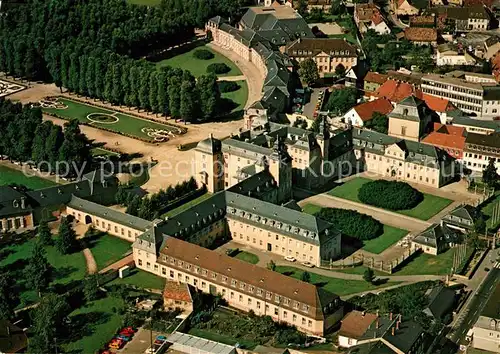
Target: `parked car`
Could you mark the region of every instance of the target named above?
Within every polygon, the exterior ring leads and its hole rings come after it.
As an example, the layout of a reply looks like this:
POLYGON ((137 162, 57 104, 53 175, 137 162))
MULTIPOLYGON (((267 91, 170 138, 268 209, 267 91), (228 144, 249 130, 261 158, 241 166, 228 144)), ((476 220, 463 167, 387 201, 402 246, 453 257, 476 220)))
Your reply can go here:
POLYGON ((108 343, 108 347, 111 349, 122 349, 120 348, 124 345, 124 341, 120 339, 116 338, 115 338, 108 343))
POLYGON ((306 261, 307 262, 303 262, 302 265, 306 267, 313 268, 314 266, 315 265, 311 263, 306 261))
POLYGON ((131 340, 131 336, 129 336, 122 334, 118 334, 120 335, 115 336, 115 338, 120 339, 126 342, 130 341, 131 340))
POLYGON ((291 262, 295 262, 297 260, 292 256, 286 256, 283 258, 287 261, 291 262))

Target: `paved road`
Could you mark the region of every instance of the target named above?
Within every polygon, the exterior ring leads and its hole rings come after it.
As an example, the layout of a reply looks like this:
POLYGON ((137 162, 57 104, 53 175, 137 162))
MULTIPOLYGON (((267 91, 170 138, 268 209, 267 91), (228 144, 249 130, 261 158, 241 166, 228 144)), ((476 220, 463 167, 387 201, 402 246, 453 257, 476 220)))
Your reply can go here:
MULTIPOLYGON (((491 294, 499 283, 500 281, 500 262, 496 262, 495 264, 490 266, 488 265, 491 255, 485 259, 479 267, 491 267, 491 269, 482 283, 476 291, 470 295, 468 302, 464 307, 453 326, 452 330, 448 336, 449 339, 458 344, 463 341, 468 330, 472 327, 479 317, 491 294)), ((493 251, 493 255, 497 255, 497 251, 493 251)))
POLYGON ((359 203, 325 194, 321 194, 307 198, 299 202, 300 206, 310 203, 326 207, 348 209, 355 210, 364 214, 370 215, 384 224, 399 228, 408 230, 412 232, 418 232, 422 231, 431 225, 429 222, 410 217, 400 214, 382 209, 359 203))

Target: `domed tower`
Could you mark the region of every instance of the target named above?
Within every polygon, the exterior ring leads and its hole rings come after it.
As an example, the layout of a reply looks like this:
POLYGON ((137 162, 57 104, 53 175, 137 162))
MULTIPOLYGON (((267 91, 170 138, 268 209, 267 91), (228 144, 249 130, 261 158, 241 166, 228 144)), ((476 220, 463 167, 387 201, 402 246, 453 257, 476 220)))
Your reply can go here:
POLYGON ((278 186, 278 203, 290 200, 292 196, 292 159, 287 150, 284 140, 277 136, 273 146, 273 151, 268 160, 269 171, 276 181, 278 186))
POLYGON ((210 134, 208 138, 199 142, 195 149, 195 175, 199 185, 205 185, 209 193, 214 193, 224 189, 224 164, 222 152, 222 145, 221 141, 215 138, 210 134))

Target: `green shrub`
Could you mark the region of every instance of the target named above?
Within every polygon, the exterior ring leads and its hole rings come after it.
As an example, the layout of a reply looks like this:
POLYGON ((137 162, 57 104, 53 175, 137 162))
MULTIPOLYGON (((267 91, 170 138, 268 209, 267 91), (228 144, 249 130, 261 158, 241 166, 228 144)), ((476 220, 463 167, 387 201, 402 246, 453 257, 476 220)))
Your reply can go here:
POLYGON ((314 215, 328 221, 335 225, 343 234, 361 240, 369 240, 380 236, 383 232, 383 225, 377 220, 370 216, 352 210, 333 208, 324 208, 319 212, 314 215))
POLYGON ((380 180, 365 183, 359 190, 358 199, 363 203, 391 210, 402 210, 414 208, 416 206, 423 200, 423 194, 406 183, 404 182, 380 180))
POLYGON ((213 63, 207 66, 207 73, 223 74, 227 73, 231 70, 230 67, 223 63, 213 63))
POLYGON ((198 59, 203 60, 209 60, 214 58, 215 56, 211 51, 204 49, 198 49, 194 51, 193 56, 198 59))
POLYGON ((218 83, 220 92, 224 93, 236 91, 241 87, 238 84, 238 83, 231 81, 219 81, 218 83))

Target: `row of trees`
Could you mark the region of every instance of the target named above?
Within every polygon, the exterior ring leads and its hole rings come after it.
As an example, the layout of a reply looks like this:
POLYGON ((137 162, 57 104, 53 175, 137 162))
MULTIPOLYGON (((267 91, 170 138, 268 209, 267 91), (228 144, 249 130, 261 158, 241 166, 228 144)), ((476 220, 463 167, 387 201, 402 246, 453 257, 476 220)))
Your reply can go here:
POLYGON ((40 109, 1 99, 0 104, 0 154, 18 161, 27 161, 31 160, 37 163, 44 161, 54 168, 57 162, 65 161, 71 168, 82 166, 91 159, 91 145, 88 139, 80 130, 77 121, 73 120, 65 124, 64 129, 48 121, 42 122, 42 113, 40 109))
POLYGON ((146 196, 142 197, 136 194, 129 192, 126 188, 122 187, 119 188, 115 197, 117 203, 127 207, 126 212, 129 214, 148 220, 153 220, 160 217, 160 213, 168 204, 189 193, 195 191, 198 187, 196 180, 192 176, 190 179, 178 184, 174 186, 170 186, 166 189, 162 189, 157 193, 150 196, 146 196))

